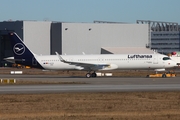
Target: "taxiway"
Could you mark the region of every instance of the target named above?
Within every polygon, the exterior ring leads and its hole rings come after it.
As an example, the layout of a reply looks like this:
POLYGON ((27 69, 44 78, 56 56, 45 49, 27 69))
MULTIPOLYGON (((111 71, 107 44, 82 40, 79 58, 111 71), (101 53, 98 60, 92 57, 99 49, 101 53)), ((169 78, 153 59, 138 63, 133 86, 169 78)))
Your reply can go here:
POLYGON ((57 75, 0 75, 1 80, 2 79, 8 79, 12 78, 18 80, 45 81, 49 81, 70 82, 80 82, 84 84, 48 84, 28 85, 15 85, 17 84, 11 85, 0 85, 0 94, 7 94, 16 93, 14 94, 23 93, 48 93, 69 92, 123 92, 144 91, 180 91, 180 82, 179 77, 171 78, 150 78, 134 77, 136 78, 130 77, 107 77, 87 78, 67 77, 61 77, 57 75))

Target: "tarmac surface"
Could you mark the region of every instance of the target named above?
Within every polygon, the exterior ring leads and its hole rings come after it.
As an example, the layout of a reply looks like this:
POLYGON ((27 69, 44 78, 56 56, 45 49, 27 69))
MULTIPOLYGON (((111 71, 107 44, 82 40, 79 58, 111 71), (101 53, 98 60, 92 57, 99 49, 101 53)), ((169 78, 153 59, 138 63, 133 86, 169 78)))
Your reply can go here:
POLYGON ((72 92, 124 92, 145 91, 180 91, 180 77, 170 78, 158 78, 128 77, 103 77, 91 78, 87 78, 79 77, 81 78, 75 77, 62 77, 58 75, 0 75, 0 79, 13 79, 27 81, 54 81, 63 82, 76 83, 80 83, 78 84, 40 84, 20 85, 16 84, 6 85, 0 85, 0 94, 10 94, 31 93, 53 93, 72 92))

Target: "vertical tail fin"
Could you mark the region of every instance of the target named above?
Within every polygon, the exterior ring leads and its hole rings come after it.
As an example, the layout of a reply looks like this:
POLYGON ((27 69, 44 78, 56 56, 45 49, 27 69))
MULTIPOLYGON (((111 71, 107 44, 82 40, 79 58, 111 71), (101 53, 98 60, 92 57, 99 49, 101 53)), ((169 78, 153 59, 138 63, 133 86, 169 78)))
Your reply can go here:
POLYGON ((9 34, 11 40, 13 53, 14 53, 14 57, 18 59, 22 59, 27 57, 28 58, 34 56, 34 55, 26 46, 19 36, 14 32, 10 33, 9 34))
POLYGON ((10 42, 11 40, 12 49, 14 56, 15 62, 18 64, 26 65, 35 67, 40 67, 39 63, 34 66, 34 64, 32 63, 37 62, 35 56, 36 56, 24 43, 21 39, 15 32, 11 32, 10 34, 9 32, 10 42))

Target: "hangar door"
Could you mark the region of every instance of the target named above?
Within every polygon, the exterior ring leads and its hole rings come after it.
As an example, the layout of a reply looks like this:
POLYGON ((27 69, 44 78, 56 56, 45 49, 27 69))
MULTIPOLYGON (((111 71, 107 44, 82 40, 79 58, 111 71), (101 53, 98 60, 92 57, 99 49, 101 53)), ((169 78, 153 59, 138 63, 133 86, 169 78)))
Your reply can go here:
POLYGON ((10 65, 12 64, 7 62, 3 59, 7 57, 12 57, 13 55, 13 54, 10 41, 8 34, 10 31, 4 31, 0 30, 0 67, 8 66, 12 66, 10 65))

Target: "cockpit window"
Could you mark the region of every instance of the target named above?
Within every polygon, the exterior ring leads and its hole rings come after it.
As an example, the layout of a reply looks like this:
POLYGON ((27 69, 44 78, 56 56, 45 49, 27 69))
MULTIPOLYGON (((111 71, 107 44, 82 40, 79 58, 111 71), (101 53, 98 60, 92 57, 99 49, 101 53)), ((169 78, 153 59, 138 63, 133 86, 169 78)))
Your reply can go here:
POLYGON ((163 57, 163 60, 172 60, 168 57, 163 57))

